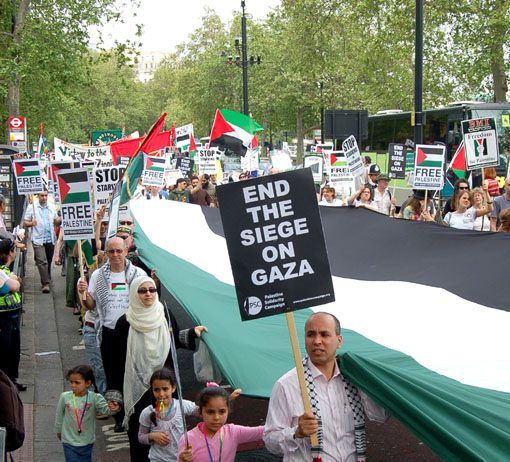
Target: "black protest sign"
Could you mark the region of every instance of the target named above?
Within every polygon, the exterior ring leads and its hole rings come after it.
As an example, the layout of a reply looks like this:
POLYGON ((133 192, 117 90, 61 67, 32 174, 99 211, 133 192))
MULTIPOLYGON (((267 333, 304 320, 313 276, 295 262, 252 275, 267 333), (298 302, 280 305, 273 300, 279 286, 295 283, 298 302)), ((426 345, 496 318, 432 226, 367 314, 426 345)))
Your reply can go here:
POLYGON ((191 177, 191 176, 193 172, 194 164, 194 160, 190 159, 189 157, 181 156, 176 158, 176 169, 179 169, 182 173, 184 177, 191 177))
POLYGON ((406 155, 406 150, 404 144, 389 143, 389 157, 388 174, 389 178, 396 179, 405 179, 406 155))
POLYGON ((334 292, 312 174, 308 168, 219 186, 217 190, 221 216, 236 288, 237 297, 242 320, 249 320, 324 304, 334 301, 334 292))

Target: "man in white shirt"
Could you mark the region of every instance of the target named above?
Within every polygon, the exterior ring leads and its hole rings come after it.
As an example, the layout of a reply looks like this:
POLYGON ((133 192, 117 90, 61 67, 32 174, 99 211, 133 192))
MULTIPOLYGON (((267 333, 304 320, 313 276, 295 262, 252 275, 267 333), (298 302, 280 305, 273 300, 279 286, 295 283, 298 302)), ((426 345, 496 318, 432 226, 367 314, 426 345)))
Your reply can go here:
POLYGON ((387 175, 383 174, 378 176, 377 186, 374 190, 374 202, 379 212, 389 216, 393 216, 395 209, 395 198, 392 198, 390 191, 388 189, 390 179, 387 175))
POLYGON ((277 381, 272 390, 263 437, 267 449, 272 453, 283 455, 283 462, 295 462, 312 461, 312 451, 309 436, 317 432, 319 438, 319 447, 314 448, 313 456, 319 456, 323 462, 353 462, 363 460, 366 449, 364 427, 364 411, 371 420, 383 421, 387 419, 387 413, 350 383, 340 372, 336 358, 336 351, 341 345, 340 324, 334 316, 328 313, 314 313, 305 323, 305 345, 308 356, 303 362, 308 392, 315 399, 311 400, 313 412, 305 414, 295 367, 277 381))
POLYGON ((43 293, 50 293, 51 272, 51 268, 56 240, 54 225, 54 221, 57 216, 54 206, 48 203, 48 191, 46 190, 38 194, 38 202, 34 202, 33 206, 28 206, 24 218, 24 225, 32 228, 31 237, 34 253, 34 257, 37 269, 38 269, 43 293))

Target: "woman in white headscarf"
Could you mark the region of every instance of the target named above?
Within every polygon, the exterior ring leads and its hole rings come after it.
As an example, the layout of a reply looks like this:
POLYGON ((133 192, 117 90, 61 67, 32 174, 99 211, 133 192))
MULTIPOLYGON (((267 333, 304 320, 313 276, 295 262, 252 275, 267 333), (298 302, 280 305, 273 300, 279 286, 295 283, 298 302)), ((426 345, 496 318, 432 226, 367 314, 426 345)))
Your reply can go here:
POLYGON ((149 446, 143 445, 138 442, 139 417, 142 410, 151 404, 151 396, 149 388, 150 378, 154 371, 165 366, 173 368, 170 349, 169 320, 174 331, 180 333, 175 338, 177 348, 182 347, 195 350, 195 339, 200 336, 202 332, 207 330, 203 325, 179 331, 174 317, 169 312, 170 320, 167 319, 167 314, 164 307, 159 300, 155 282, 152 278, 145 276, 135 279, 130 285, 129 302, 127 313, 118 320, 115 329, 115 333, 119 340, 119 348, 117 352, 119 359, 119 368, 116 374, 116 387, 123 392, 123 397, 125 417, 123 424, 127 429, 130 445, 131 461, 148 461, 148 454, 149 446), (122 354, 124 350, 125 362, 122 354))

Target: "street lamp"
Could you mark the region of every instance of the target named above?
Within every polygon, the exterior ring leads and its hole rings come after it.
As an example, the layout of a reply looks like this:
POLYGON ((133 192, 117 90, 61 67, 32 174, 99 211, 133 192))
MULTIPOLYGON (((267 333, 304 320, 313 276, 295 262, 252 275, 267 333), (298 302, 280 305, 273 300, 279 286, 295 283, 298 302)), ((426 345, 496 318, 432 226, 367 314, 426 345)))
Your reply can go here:
POLYGON ((259 65, 261 64, 261 57, 252 55, 248 59, 247 50, 247 33, 246 24, 245 5, 245 1, 243 0, 241 2, 242 11, 241 24, 241 38, 235 38, 234 45, 237 53, 234 58, 231 54, 227 59, 227 64, 232 65, 234 64, 239 67, 242 67, 243 89, 243 111, 245 115, 249 115, 248 86, 248 66, 259 65))
POLYGON ((421 144, 423 141, 423 78, 423 0, 416 0, 416 13, 415 11, 416 22, 415 31, 416 29, 415 46, 415 117, 415 125, 414 129, 415 139, 415 144, 421 144))

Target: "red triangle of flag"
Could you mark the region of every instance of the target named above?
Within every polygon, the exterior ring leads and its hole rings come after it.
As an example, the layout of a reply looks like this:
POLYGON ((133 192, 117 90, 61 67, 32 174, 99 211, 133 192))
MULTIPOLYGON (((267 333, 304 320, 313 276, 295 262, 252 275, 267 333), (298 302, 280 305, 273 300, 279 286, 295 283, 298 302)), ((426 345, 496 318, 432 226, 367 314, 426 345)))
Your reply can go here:
POLYGON ((225 133, 234 131, 233 127, 225 120, 221 113, 219 109, 217 109, 212 129, 209 143, 216 139, 220 137, 225 133))
POLYGON ((154 162, 148 157, 147 156, 146 167, 144 168, 149 169, 154 165, 154 162))
POLYGON ((18 163, 15 163, 16 176, 19 177, 25 169, 22 164, 18 163))
POLYGON ((336 163, 337 159, 337 158, 334 154, 330 154, 330 161, 331 165, 334 165, 336 163))
POLYGON ((426 153, 420 148, 417 148, 417 156, 416 165, 420 165, 427 157, 426 153))
POLYGON ((190 140, 189 151, 196 151, 196 143, 193 135, 191 135, 190 140))
POLYGON ((62 177, 59 176, 58 179, 60 198, 61 203, 65 202, 65 199, 70 190, 70 188, 68 184, 64 181, 62 177))

